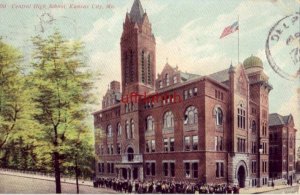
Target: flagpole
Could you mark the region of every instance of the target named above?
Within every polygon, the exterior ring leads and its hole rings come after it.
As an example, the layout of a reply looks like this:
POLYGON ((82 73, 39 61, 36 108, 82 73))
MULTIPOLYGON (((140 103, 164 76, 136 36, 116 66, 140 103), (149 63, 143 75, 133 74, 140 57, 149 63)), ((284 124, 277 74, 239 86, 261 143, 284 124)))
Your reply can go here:
POLYGON ((238 65, 239 63, 239 33, 240 29, 239 18, 239 14, 238 17, 238 65))

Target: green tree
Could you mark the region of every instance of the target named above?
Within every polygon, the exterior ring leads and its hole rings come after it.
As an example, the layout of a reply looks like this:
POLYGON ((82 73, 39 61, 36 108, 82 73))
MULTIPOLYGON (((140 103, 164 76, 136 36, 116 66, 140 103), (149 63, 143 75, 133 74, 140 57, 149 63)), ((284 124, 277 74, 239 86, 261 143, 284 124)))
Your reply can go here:
MULTIPOLYGON (((44 157, 46 162, 51 156, 55 174, 56 188, 56 193, 61 193, 61 186, 60 177, 62 166, 70 149, 73 138, 77 136, 79 127, 84 126, 86 117, 89 115, 87 107, 89 103, 91 95, 90 90, 92 85, 91 81, 91 74, 88 73, 83 52, 84 47, 82 43, 78 41, 69 41, 63 38, 61 34, 57 31, 45 38, 37 36, 32 39, 34 47, 32 66, 33 64, 33 70, 31 75, 33 100, 32 104, 35 109, 34 118, 41 126, 41 131, 37 134, 38 148, 37 158, 44 157)), ((82 137, 83 140, 87 137, 82 137)))
POLYGON ((18 129, 18 123, 21 118, 21 113, 23 108, 23 104, 24 100, 22 95, 24 88, 24 80, 21 74, 20 64, 22 59, 22 55, 18 50, 11 46, 3 42, 0 37, 0 136, 0 149, 6 144, 9 138, 13 131, 18 129))

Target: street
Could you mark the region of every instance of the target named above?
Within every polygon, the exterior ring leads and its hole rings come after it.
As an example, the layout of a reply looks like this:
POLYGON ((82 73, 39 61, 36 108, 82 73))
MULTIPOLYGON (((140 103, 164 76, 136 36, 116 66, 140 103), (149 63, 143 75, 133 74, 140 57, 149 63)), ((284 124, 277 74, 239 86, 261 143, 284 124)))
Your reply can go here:
MULTIPOLYGON (((20 194, 29 193, 33 193, 31 194, 37 193, 41 194, 42 193, 55 193, 55 185, 54 181, 43 180, 41 179, 29 178, 17 176, 9 175, 4 175, 0 173, 0 193, 6 193, 4 194, 11 193, 9 194, 16 193, 20 194)), ((91 193, 96 194, 103 193, 107 194, 108 193, 115 193, 115 192, 109 189, 95 188, 88 186, 84 185, 80 185, 79 190, 80 188, 80 193, 91 193)), ((76 185, 74 184, 66 183, 62 183, 62 193, 71 193, 75 194, 76 192, 76 185)))

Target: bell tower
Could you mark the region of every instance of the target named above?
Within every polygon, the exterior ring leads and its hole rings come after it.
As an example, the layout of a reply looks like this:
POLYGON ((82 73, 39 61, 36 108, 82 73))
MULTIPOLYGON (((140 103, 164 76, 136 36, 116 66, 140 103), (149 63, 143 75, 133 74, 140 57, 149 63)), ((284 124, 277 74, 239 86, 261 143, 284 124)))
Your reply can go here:
POLYGON ((121 62, 122 90, 123 94, 129 94, 132 92, 140 93, 141 94, 145 92, 153 91, 155 87, 156 63, 156 44, 154 35, 152 33, 152 28, 148 18, 147 13, 143 9, 140 0, 134 0, 130 13, 126 13, 125 23, 123 23, 123 31, 120 42, 121 48, 121 62))

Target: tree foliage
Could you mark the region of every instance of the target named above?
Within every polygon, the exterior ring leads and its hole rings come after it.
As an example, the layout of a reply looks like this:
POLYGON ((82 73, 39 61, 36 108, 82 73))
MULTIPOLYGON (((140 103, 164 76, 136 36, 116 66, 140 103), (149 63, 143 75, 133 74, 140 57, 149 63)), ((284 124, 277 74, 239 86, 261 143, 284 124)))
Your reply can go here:
POLYGON ((24 89, 23 80, 20 69, 20 65, 22 57, 20 52, 16 49, 9 45, 5 43, 0 39, 0 136, 0 149, 4 146, 12 132, 17 128, 18 123, 22 117, 23 105, 24 100, 22 95, 24 89))
POLYGON ((33 114, 34 120, 38 122, 41 126, 40 144, 44 147, 39 153, 43 156, 51 156, 55 174, 56 182, 56 192, 61 193, 60 180, 60 173, 63 165, 70 159, 68 155, 73 155, 69 152, 77 143, 83 144, 87 134, 83 133, 89 130, 85 122, 86 116, 88 115, 86 106, 89 102, 91 96, 90 91, 92 84, 90 81, 91 74, 87 73, 83 52, 83 44, 77 41, 68 41, 64 39, 58 31, 46 38, 37 36, 32 39, 34 47, 33 60, 33 71, 31 75, 31 82, 34 90, 33 105, 35 109, 35 113, 33 114))

